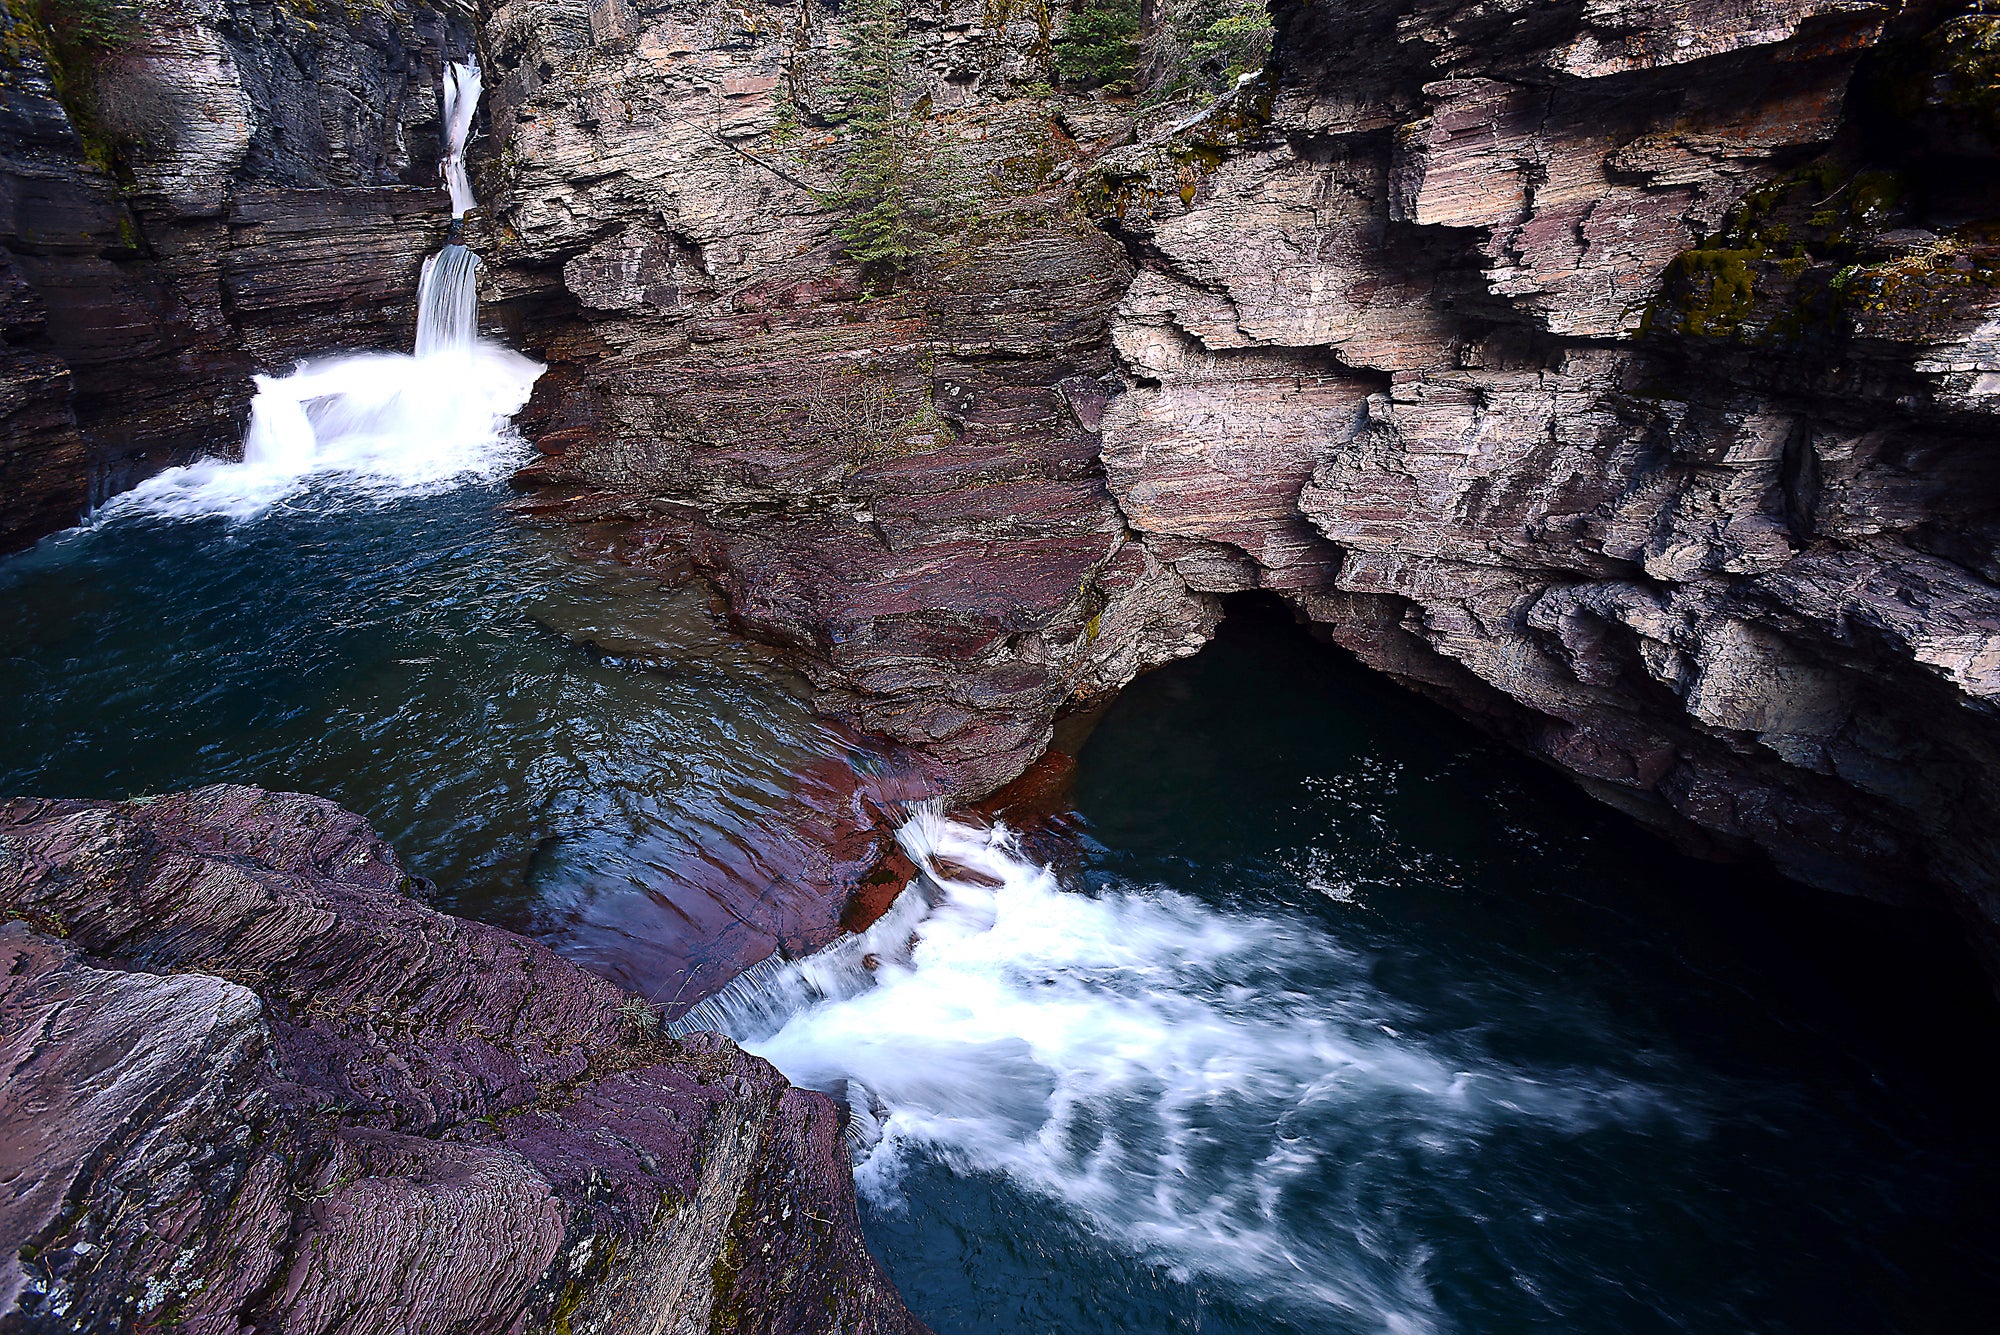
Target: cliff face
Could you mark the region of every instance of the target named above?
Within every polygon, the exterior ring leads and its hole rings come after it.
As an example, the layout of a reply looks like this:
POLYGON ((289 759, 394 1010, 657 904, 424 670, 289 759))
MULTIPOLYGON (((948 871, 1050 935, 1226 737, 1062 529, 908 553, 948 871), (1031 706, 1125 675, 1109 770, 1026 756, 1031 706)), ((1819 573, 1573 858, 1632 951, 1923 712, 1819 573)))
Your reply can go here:
POLYGON ((227 450, 238 437, 252 371, 281 369, 298 355, 346 346, 394 346, 409 337, 421 256, 436 245, 449 209, 435 182, 440 63, 473 50, 471 27, 447 5, 173 0, 127 7, 128 19, 111 33, 63 26, 67 6, 0 5, 0 266, 4 446, 0 444, 0 551, 74 522, 87 505, 173 463, 227 450))
POLYGON ((19 800, 0 805, 0 1156, 10 1188, 0 1219, 0 1329, 242 1331, 920 1331, 861 1244, 837 1108, 719 1038, 667 1039, 656 1014, 604 981, 517 936, 434 913, 408 894, 421 889, 361 820, 319 799, 221 786, 130 805, 19 800))
POLYGON ((1103 697, 1144 665, 1199 647, 1217 615, 1128 531, 1097 467, 1099 418, 1119 379, 1107 325, 1132 276, 1124 250, 1077 212, 1056 179, 1085 156, 1074 137, 1128 127, 1116 118, 1057 120, 1052 101, 1017 91, 1040 72, 1046 13, 1028 7, 996 26, 993 8, 970 3, 923 12, 921 56, 965 158, 1023 182, 1010 198, 982 198, 983 220, 916 282, 864 283, 836 252, 833 215, 815 201, 829 170, 780 136, 780 107, 791 97, 820 106, 837 25, 822 5, 549 4, 495 3, 485 27, 500 159, 488 176, 500 292, 527 316, 528 335, 557 368, 541 426, 539 479, 565 487, 571 514, 622 514, 691 554, 751 632, 794 647, 833 710, 940 760, 961 792, 993 788, 1018 773, 1048 745, 1051 721, 1066 704, 1103 697))
POLYGON ((1361 658, 1469 714, 1572 773, 1592 792, 1693 845, 1760 852, 1805 881, 1890 898, 1942 891, 1988 944, 2000 948, 1994 841, 2000 683, 1999 480, 1989 461, 2000 397, 1993 143, 1950 107, 1954 31, 1951 10, 1865 3, 1296 6, 1279 11, 1285 64, 1266 120, 1184 200, 1159 185, 1169 166, 1216 137, 1206 126, 1115 155, 1100 168, 1106 221, 1148 259, 1113 324, 1134 388, 1106 415, 1104 466, 1122 509, 1195 589, 1274 588, 1361 658))
POLYGON ((485 40, 502 75, 494 197, 506 286, 556 364, 537 472, 579 513, 625 514, 695 554, 752 631, 797 647, 836 709, 943 759, 961 794, 1000 783, 1046 743, 1052 722, 1207 635, 1219 592, 1274 590, 1344 647, 1574 774, 1590 791, 1698 849, 1760 854, 1809 882, 1885 897, 1944 895, 1994 950, 2000 632, 1992 414, 2000 396, 1989 61, 1993 21, 1955 7, 1852 0, 1278 3, 1275 66, 1204 115, 1164 126, 1127 106, 1032 87, 1046 48, 1038 12, 922 6, 911 14, 932 97, 998 185, 965 250, 872 298, 836 255, 811 175, 784 146, 784 101, 811 113, 836 27, 822 8, 620 4, 494 4, 485 40))

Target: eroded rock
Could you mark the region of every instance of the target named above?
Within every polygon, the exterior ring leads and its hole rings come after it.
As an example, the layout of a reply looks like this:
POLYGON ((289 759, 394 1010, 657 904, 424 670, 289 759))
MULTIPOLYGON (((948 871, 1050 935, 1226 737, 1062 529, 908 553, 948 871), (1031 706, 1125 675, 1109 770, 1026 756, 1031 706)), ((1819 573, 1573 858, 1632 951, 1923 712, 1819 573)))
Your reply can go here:
POLYGON ((18 800, 0 806, 0 941, 5 1175, 0 1327, 28 1330, 174 1328, 200 1331, 597 1330, 919 1331, 860 1241, 837 1108, 719 1038, 668 1039, 651 1009, 534 943, 424 908, 391 851, 357 818, 319 799, 220 786, 129 805, 18 800))

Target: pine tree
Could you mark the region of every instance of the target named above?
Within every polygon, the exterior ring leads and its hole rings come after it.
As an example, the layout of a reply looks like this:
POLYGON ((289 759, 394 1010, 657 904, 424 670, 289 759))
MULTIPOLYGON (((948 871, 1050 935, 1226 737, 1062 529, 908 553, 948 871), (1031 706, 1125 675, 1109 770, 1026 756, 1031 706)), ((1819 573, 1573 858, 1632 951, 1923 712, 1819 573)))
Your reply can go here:
POLYGON ((850 0, 844 43, 836 57, 829 90, 840 112, 839 185, 832 202, 847 215, 836 231, 849 258, 866 268, 898 273, 939 246, 939 231, 949 223, 952 192, 939 148, 932 143, 919 119, 902 107, 911 85, 912 47, 902 0, 850 0))
POLYGON ((1069 85, 1084 87, 1129 87, 1133 80, 1140 51, 1140 8, 1138 0, 1085 0, 1084 6, 1071 16, 1061 35, 1054 41, 1054 66, 1058 77, 1069 85))

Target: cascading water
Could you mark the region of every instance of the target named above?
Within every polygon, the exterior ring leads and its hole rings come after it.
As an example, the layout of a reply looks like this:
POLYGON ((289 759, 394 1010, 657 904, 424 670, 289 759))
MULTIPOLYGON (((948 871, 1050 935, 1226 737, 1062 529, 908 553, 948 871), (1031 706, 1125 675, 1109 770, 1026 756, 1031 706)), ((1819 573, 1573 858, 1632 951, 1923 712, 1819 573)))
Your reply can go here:
POLYGON ((1939 953, 1912 954, 1886 921, 1672 857, 1363 674, 1342 671, 1283 614, 1238 610, 1204 654, 1138 680, 1106 714, 1077 765, 1074 824, 1041 836, 1062 870, 1041 866, 1024 838, 916 810, 899 834, 922 873, 868 935, 793 963, 769 962, 688 1014, 681 1027, 725 1030, 795 1079, 844 1100, 869 1244, 918 1313, 942 1335, 1114 1330, 1179 1335, 1369 1335, 1385 1332, 1972 1329, 1994 1291, 1990 1098, 1962 1054, 1989 1050, 1994 1022, 1976 978, 1940 985, 1939 953))
POLYGON ((482 76, 475 62, 448 63, 443 74, 442 119, 445 132, 445 150, 441 164, 441 172, 450 194, 455 218, 463 218, 476 204, 465 166, 464 153, 483 86, 482 76))
POLYGON ((524 406, 544 366, 477 336, 477 256, 462 243, 464 215, 475 205, 463 157, 483 84, 476 64, 447 65, 441 107, 445 138, 441 171, 455 213, 446 245, 423 265, 413 354, 367 353, 308 359, 286 376, 254 376, 256 391, 241 461, 210 459, 164 472, 106 504, 101 519, 139 513, 167 517, 254 516, 301 491, 312 480, 330 480, 359 493, 400 494, 504 473, 516 464, 522 447, 510 420, 524 406))
POLYGON ((477 333, 477 272, 480 262, 474 251, 453 241, 425 261, 420 284, 415 356, 421 359, 465 351, 475 345, 477 333))
POLYGON ((476 205, 463 158, 483 84, 477 65, 466 61, 446 66, 441 116, 445 129, 445 152, 439 169, 452 199, 453 220, 445 247, 426 261, 421 275, 415 354, 420 358, 471 348, 477 337, 477 255, 462 243, 464 217, 476 205))
POLYGON ((1026 859, 1005 828, 977 829, 925 808, 913 812, 896 837, 924 873, 869 932, 795 963, 766 963, 688 1013, 675 1029, 725 1031, 800 1083, 843 1097, 862 1190, 891 1204, 910 1152, 938 1153, 959 1170, 993 1173, 1065 1204, 1135 1253, 1277 1298, 1282 1308, 1341 1312, 1387 1329, 1428 1330, 1437 1314, 1425 1283, 1426 1251, 1385 1248, 1368 1205, 1304 1219, 1284 1201, 1328 1171, 1312 1140, 1336 1127, 1344 1144, 1378 1155, 1449 1160, 1460 1145, 1522 1132, 1566 1136, 1606 1125, 1674 1134, 1703 1116, 1642 1085, 1612 1078, 1555 1080, 1481 1053, 1402 1038, 1394 1005, 1360 980, 1367 965, 1330 938, 1277 919, 1225 913, 1168 891, 1128 889, 1092 896, 1065 891, 1051 871, 1026 859))

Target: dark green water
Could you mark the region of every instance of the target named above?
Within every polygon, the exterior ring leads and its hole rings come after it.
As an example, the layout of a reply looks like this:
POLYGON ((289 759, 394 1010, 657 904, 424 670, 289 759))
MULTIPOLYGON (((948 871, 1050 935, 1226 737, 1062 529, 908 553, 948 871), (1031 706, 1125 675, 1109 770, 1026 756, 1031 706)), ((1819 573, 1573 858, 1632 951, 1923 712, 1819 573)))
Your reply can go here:
POLYGON ((807 1017, 763 1048, 823 1082, 831 1070, 860 1077, 886 1103, 888 1137, 862 1171, 870 1238, 911 1303, 942 1333, 1077 1331, 1968 1331, 2000 1328, 2000 1182, 1990 1071, 2000 1040, 1992 999, 1946 932, 1932 937, 1894 913, 1678 858, 1447 717, 1347 665, 1281 620, 1250 612, 1198 658, 1143 678, 1113 708, 1083 754, 1076 801, 1087 832, 1080 856, 1049 845, 1068 895, 1097 905, 1070 933, 1102 932, 1104 945, 1057 959, 1010 915, 1008 895, 977 963, 919 955, 905 993, 866 1024, 896 1027, 929 970, 947 975, 934 1004, 991 980, 1010 1018, 963 1037, 909 1024, 916 1075, 831 1016, 807 1017), (1143 1069, 1100 1080, 1076 1053, 1144 1053, 1143 1069), (965 1112, 1011 1093, 1030 1106, 1009 1121, 965 1112))
POLYGON ((329 480, 254 520, 129 518, 64 535, 0 564, 0 793, 111 799, 223 781, 318 793, 366 816, 440 892, 443 908, 539 934, 562 950, 664 1000, 683 988, 688 957, 716 935, 755 922, 796 805, 800 773, 850 751, 816 721, 764 653, 720 631, 703 595, 606 562, 578 563, 556 535, 504 516, 505 487, 480 483, 397 498, 358 494, 329 480))

